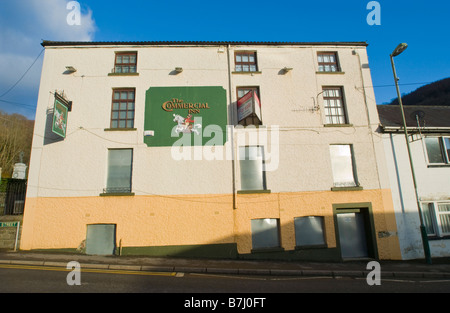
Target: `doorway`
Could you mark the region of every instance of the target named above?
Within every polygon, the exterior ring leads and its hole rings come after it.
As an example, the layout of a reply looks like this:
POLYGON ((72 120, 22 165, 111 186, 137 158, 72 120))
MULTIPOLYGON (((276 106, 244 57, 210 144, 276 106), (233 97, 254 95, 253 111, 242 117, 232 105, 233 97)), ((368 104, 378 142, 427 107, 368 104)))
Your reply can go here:
POLYGON ((340 208, 335 210, 336 236, 342 259, 346 260, 350 259, 373 258, 377 258, 376 246, 373 223, 369 208, 340 208))

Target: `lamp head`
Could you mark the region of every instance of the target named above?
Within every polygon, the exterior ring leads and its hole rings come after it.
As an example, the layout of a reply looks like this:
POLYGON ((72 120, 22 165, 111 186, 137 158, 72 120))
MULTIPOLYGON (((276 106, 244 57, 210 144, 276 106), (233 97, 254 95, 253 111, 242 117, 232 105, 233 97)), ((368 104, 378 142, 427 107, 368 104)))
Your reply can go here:
POLYGON ((395 57, 396 56, 397 56, 403 52, 408 46, 406 43, 402 43, 398 45, 392 53, 391 56, 395 57))

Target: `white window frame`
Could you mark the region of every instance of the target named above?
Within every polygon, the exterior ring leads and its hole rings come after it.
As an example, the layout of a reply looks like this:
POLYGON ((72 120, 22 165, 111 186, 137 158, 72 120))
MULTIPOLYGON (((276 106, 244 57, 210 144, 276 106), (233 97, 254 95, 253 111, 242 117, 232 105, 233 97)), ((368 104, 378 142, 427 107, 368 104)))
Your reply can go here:
POLYGON ((322 93, 324 113, 324 124, 329 126, 338 125, 347 125, 349 124, 347 111, 347 107, 344 95, 344 86, 322 86, 322 93))
POLYGON ((429 237, 450 237, 450 232, 444 232, 442 228, 441 217, 441 215, 450 215, 450 211, 442 212, 439 211, 439 207, 437 207, 441 204, 445 204, 450 205, 450 201, 426 201, 421 203, 422 208, 422 212, 424 210, 424 206, 428 206, 432 203, 432 208, 428 207, 428 209, 430 212, 431 218, 431 222, 435 232, 431 234, 428 234, 429 237))
POLYGON ((450 146, 447 146, 445 139, 449 139, 450 141, 450 136, 426 136, 424 142, 424 146, 426 150, 426 154, 427 162, 428 165, 439 165, 450 164, 450 157, 446 151, 450 150, 450 146), (442 153, 444 162, 438 162, 440 163, 434 162, 430 162, 429 157, 426 141, 429 138, 434 138, 438 139, 439 144, 441 152, 442 153))

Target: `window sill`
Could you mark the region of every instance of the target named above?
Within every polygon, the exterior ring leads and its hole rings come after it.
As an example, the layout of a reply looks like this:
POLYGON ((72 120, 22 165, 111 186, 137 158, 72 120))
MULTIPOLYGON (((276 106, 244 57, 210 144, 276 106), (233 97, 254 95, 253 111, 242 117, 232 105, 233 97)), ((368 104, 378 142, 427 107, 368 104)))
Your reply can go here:
POLYGON ((332 72, 320 71, 316 71, 316 74, 345 74, 345 72, 338 71, 336 72, 332 72))
POLYGON ((139 73, 108 73, 108 76, 139 76, 139 73))
POLYGON ((333 187, 332 186, 331 191, 358 191, 363 190, 363 187, 361 186, 356 186, 352 187, 333 187))
POLYGON ((100 193, 100 196, 104 197, 111 196, 133 196, 136 194, 132 192, 128 192, 130 193, 100 193))
POLYGON ((246 127, 250 126, 256 128, 267 128, 267 126, 265 125, 261 125, 263 124, 259 125, 250 124, 248 125, 237 124, 233 126, 235 127, 234 128, 238 130, 240 129, 244 129, 245 131, 246 127))
POLYGON ((321 244, 319 245, 313 245, 301 246, 297 246, 296 245, 295 250, 301 250, 318 249, 326 249, 329 247, 325 244, 321 244))
POLYGON ((324 124, 324 127, 353 127, 353 124, 349 124, 348 123, 344 124, 324 124))
POLYGON ((277 252, 281 252, 285 251, 284 248, 280 247, 272 247, 270 248, 261 248, 253 249, 252 248, 251 253, 256 253, 277 252))
POLYGON ((442 237, 434 236, 428 236, 428 240, 433 240, 431 241, 440 240, 449 240, 450 238, 450 236, 447 235, 442 237))
POLYGON ((250 72, 242 71, 233 71, 232 74, 262 74, 262 72, 260 71, 250 71, 252 72, 248 71, 250 72))
POLYGON ((105 128, 104 131, 135 131, 138 129, 136 128, 105 128))
POLYGON ((239 190, 238 189, 237 194, 258 194, 267 193, 271 193, 271 190, 239 190))
POLYGON ((428 163, 427 168, 441 168, 450 167, 450 164, 429 164, 428 163))

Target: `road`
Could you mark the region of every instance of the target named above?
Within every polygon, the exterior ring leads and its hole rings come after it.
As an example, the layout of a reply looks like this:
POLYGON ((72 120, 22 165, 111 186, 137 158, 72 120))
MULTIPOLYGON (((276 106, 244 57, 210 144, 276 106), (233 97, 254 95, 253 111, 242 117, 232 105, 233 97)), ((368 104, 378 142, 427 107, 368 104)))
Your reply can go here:
POLYGON ((247 276, 175 273, 161 273, 83 269, 78 276, 64 268, 14 265, 0 265, 0 293, 143 293, 183 293, 182 299, 190 299, 203 294, 222 293, 228 296, 238 297, 242 293, 256 297, 273 293, 379 293, 418 292, 423 293, 450 292, 450 280, 426 279, 381 279, 381 285, 369 286, 364 278, 332 277, 299 277, 247 276), (77 281, 73 279, 78 277, 80 285, 68 285, 67 280, 68 275, 71 275, 69 281, 77 281))

